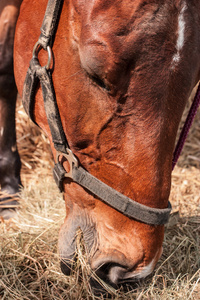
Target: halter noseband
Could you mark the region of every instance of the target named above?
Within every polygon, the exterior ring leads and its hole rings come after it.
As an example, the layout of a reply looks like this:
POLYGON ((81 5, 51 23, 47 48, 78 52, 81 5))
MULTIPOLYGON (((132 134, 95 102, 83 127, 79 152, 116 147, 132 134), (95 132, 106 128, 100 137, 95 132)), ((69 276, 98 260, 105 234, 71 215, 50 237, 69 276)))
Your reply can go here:
POLYGON ((81 167, 77 159, 71 151, 63 129, 57 104, 53 84, 50 67, 51 61, 51 50, 50 45, 52 46, 53 42, 53 38, 56 32, 58 22, 62 6, 63 0, 49 0, 41 28, 41 33, 39 39, 34 48, 32 58, 29 66, 24 84, 22 101, 25 109, 30 118, 34 121, 33 114, 33 109, 36 89, 39 83, 40 83, 42 90, 45 110, 54 145, 57 152, 56 157, 56 161, 53 172, 54 178, 60 190, 63 191, 63 181, 65 178, 69 178, 83 187, 96 196, 101 200, 126 216, 151 225, 162 225, 168 222, 169 217, 171 210, 171 205, 169 201, 168 208, 162 209, 148 207, 129 198, 107 185, 89 173, 81 167), (48 51, 48 61, 46 66, 41 66, 38 59, 38 54, 41 48, 48 51), (60 156, 65 157, 70 165, 70 169, 68 173, 58 159, 60 156))

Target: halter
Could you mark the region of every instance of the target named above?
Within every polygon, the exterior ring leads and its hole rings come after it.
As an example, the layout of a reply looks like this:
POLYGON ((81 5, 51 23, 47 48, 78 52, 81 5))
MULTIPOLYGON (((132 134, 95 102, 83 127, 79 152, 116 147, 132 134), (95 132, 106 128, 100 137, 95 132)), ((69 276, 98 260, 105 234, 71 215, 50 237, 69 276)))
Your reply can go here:
MULTIPOLYGON (((40 83, 43 95, 44 105, 49 127, 51 132, 53 144, 56 151, 56 161, 54 166, 53 175, 56 182, 60 190, 63 191, 63 181, 65 178, 69 178, 83 187, 96 196, 105 203, 128 217, 147 224, 154 225, 162 225, 167 223, 168 221, 171 210, 171 205, 169 201, 168 206, 166 209, 152 208, 137 202, 127 197, 98 179, 85 170, 81 165, 71 150, 68 143, 63 129, 55 95, 52 78, 52 71, 50 67, 52 59, 52 52, 51 48, 53 44, 53 39, 56 32, 62 7, 63 0, 49 0, 46 10, 41 29, 41 34, 33 50, 33 56, 30 63, 24 83, 23 94, 23 99, 22 99, 25 110, 31 119, 34 121, 33 113, 33 109, 35 98, 35 94, 39 83, 40 83), (47 50, 48 56, 48 61, 46 66, 41 66, 38 59, 38 54, 41 49, 47 50), (67 173, 59 159, 60 156, 66 158, 71 169, 67 173)), ((177 160, 176 150, 174 158, 177 160)), ((178 151, 181 149, 178 146, 178 151)))

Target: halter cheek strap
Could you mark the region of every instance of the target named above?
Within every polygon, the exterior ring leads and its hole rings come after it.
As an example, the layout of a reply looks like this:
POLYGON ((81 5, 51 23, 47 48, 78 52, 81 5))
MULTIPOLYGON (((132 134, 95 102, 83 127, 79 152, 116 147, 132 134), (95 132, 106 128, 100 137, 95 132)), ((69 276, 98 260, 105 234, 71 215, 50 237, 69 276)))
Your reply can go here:
POLYGON ((81 167, 77 159, 70 149, 63 129, 55 95, 50 68, 51 60, 51 48, 59 19, 59 13, 61 10, 63 0, 49 0, 41 29, 41 34, 38 41, 35 46, 33 52, 33 56, 25 79, 23 93, 23 104, 27 113, 33 121, 33 109, 35 98, 35 91, 39 84, 40 84, 42 90, 45 110, 54 145, 57 152, 55 166, 53 172, 54 178, 61 191, 63 190, 63 181, 65 178, 69 178, 83 187, 96 196, 101 200, 128 217, 152 225, 162 225, 168 222, 169 217, 171 210, 171 205, 169 201, 168 208, 162 209, 152 208, 141 204, 127 197, 104 183, 89 173, 81 167), (41 48, 48 51, 48 61, 46 66, 41 66, 38 59, 38 54, 41 48), (70 167, 70 171, 67 173, 63 166, 59 161, 59 156, 63 156, 68 160, 70 167))

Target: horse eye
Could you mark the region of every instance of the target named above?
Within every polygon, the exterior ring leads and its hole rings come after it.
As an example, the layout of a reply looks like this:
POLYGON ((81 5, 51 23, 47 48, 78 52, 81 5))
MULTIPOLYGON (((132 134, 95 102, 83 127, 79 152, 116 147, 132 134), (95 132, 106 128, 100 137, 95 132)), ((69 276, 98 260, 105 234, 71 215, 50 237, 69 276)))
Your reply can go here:
POLYGON ((98 75, 92 76, 90 74, 90 77, 94 83, 100 87, 101 88, 107 90, 105 91, 110 91, 110 89, 101 78, 97 76, 98 75))

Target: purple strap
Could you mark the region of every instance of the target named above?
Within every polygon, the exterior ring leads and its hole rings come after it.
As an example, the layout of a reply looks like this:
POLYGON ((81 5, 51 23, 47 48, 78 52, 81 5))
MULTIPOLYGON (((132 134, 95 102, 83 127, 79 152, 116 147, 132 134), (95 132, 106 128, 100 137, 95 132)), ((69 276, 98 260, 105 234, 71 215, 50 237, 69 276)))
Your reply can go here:
POLYGON ((198 108, 200 104, 200 83, 197 90, 197 91, 192 104, 186 120, 182 130, 178 141, 173 155, 172 167, 172 171, 173 170, 177 162, 184 145, 186 139, 190 129, 198 108))

